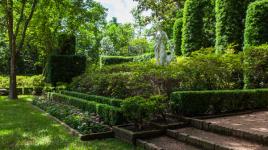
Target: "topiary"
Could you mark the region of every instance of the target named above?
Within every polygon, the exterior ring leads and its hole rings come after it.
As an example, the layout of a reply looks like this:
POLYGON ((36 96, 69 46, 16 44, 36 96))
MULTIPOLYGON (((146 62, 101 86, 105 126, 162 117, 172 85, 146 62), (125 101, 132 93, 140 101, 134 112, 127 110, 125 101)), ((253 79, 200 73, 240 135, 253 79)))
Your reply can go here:
POLYGON ((182 18, 180 18, 176 20, 174 24, 173 31, 173 38, 175 45, 175 53, 176 55, 180 55, 182 54, 181 50, 182 30, 183 21, 182 18))
POLYGON ((216 51, 217 53, 221 53, 225 50, 228 45, 237 45, 237 50, 241 50, 242 49, 243 39, 244 23, 244 19, 246 15, 246 10, 249 3, 255 0, 216 0, 215 11, 216 9, 216 51))
POLYGON ((214 43, 210 41, 214 41, 212 36, 212 40, 206 35, 210 35, 211 30, 207 28, 211 28, 210 24, 213 24, 214 20, 214 16, 210 14, 213 14, 213 10, 214 4, 213 0, 187 0, 185 3, 184 7, 183 16, 182 37, 182 42, 181 46, 182 54, 184 55, 188 55, 193 51, 197 50, 203 47, 208 47, 212 46, 211 44, 215 45, 214 44, 214 43))
POLYGON ((252 46, 255 46, 267 43, 268 41, 268 27, 267 29, 268 23, 268 0, 260 0, 262 1, 257 1, 253 3, 250 4, 247 11, 246 21, 244 37, 244 44, 245 48, 252 46))

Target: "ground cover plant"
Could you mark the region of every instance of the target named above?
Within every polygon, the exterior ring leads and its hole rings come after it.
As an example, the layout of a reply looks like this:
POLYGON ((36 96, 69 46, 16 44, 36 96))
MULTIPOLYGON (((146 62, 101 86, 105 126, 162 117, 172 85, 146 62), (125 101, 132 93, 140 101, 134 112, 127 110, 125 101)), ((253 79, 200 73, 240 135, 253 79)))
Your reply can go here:
POLYGON ((133 146, 127 144, 119 141, 115 139, 99 140, 92 141, 88 142, 81 142, 77 137, 71 136, 65 128, 56 122, 47 117, 45 114, 34 108, 30 104, 33 98, 32 96, 23 96, 17 101, 11 101, 6 98, 8 97, 0 97, 0 115, 1 113, 0 122, 0 145, 1 149, 23 149, 32 150, 45 149, 49 150, 54 149, 60 149, 83 150, 91 149, 102 150, 106 150, 115 149, 122 150, 133 149, 133 146))
POLYGON ((102 122, 98 115, 92 113, 86 112, 83 111, 77 108, 72 106, 54 102, 52 101, 46 100, 43 98, 36 98, 33 100, 33 104, 39 107, 47 112, 53 116, 61 120, 67 124, 71 127, 79 131, 83 135, 87 134, 104 132, 106 131, 110 131, 109 127, 103 125, 103 120, 102 122))

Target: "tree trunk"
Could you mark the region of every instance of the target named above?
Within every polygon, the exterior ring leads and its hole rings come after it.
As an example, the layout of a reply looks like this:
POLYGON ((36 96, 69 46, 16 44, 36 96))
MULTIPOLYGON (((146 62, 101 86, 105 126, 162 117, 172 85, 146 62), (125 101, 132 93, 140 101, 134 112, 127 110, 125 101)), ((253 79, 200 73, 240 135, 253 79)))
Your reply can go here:
POLYGON ((13 25, 13 0, 6 0, 7 20, 8 31, 9 41, 9 46, 11 59, 10 64, 10 77, 9 98, 12 99, 17 99, 16 82, 16 41, 14 36, 13 25))

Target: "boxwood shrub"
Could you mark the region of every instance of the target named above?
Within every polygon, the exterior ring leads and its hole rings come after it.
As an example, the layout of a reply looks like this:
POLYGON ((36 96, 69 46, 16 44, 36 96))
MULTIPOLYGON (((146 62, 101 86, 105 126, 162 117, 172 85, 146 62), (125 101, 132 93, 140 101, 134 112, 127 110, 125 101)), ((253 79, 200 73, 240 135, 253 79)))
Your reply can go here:
POLYGON ((120 99, 111 98, 100 96, 86 94, 72 91, 61 91, 61 93, 67 95, 83 99, 90 101, 94 101, 99 103, 106 104, 113 106, 120 107, 122 102, 122 100, 120 99))
POLYGON ((176 92, 172 93, 171 98, 173 109, 176 113, 181 113, 185 115, 193 116, 197 115, 214 114, 233 112, 252 109, 262 108, 266 108, 268 105, 268 89, 258 89, 254 90, 223 90, 201 91, 192 91, 176 92))
POLYGON ((132 62, 134 58, 133 57, 117 56, 101 56, 100 60, 100 64, 102 65, 106 65, 119 64, 127 62, 132 62))
POLYGON ((122 113, 120 108, 112 106, 106 105, 108 104, 103 104, 92 101, 88 101, 83 99, 65 95, 56 93, 51 93, 51 100, 56 101, 60 103, 71 105, 83 110, 91 113, 95 113, 99 114, 102 119, 106 124, 113 125, 121 124, 123 121, 122 113))

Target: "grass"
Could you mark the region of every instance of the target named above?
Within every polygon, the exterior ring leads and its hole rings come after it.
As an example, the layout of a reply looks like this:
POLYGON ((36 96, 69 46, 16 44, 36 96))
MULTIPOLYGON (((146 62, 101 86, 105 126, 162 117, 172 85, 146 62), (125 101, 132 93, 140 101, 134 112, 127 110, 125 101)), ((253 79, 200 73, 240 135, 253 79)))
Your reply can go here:
POLYGON ((5 97, 0 97, 0 149, 3 150, 21 149, 32 150, 59 150, 63 149, 74 150, 127 150, 134 149, 134 147, 120 141, 116 139, 98 140, 87 142, 83 142, 78 139, 78 137, 71 136, 66 129, 56 122, 50 119, 43 113, 35 109, 31 106, 30 102, 33 98, 30 96, 22 96, 19 100, 15 101, 9 100, 5 97))

